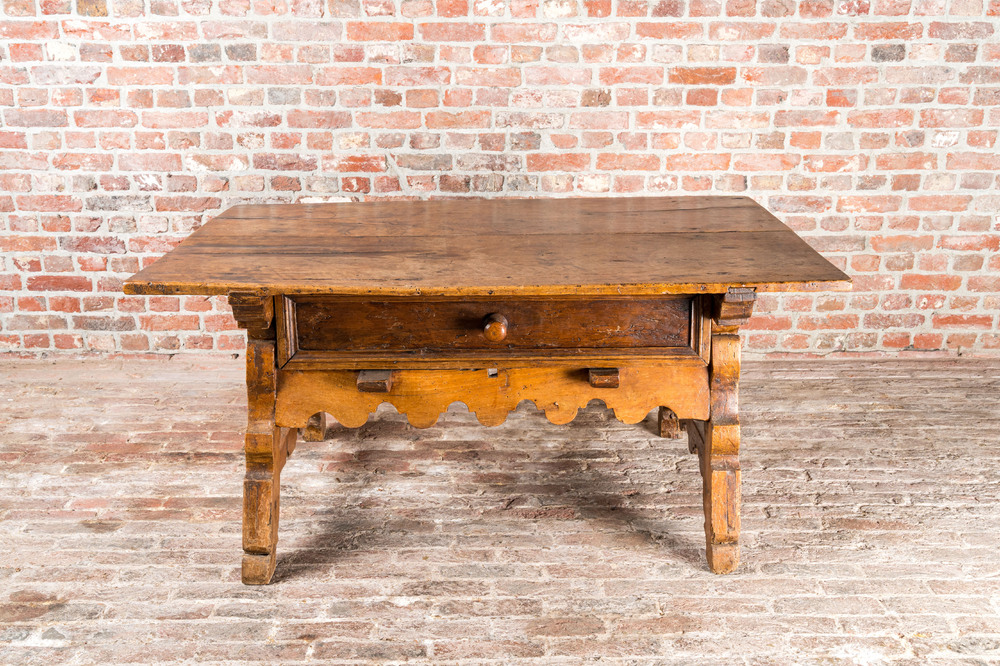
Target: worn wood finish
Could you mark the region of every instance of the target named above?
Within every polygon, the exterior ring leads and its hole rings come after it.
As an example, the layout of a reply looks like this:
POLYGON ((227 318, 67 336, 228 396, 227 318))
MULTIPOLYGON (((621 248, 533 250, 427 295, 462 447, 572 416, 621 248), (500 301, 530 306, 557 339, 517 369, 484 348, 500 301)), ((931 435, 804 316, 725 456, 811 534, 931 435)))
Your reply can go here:
POLYGON ((750 318, 755 298, 753 290, 736 288, 717 298, 716 318, 713 323, 710 373, 711 415, 698 434, 701 440, 698 447, 703 485, 706 543, 706 554, 709 566, 715 573, 730 573, 738 567, 741 493, 741 469, 739 460, 740 428, 738 409, 738 388, 740 369, 740 342, 737 329, 750 318))
POLYGON ((380 403, 387 402, 406 415, 411 425, 421 428, 431 427, 452 402, 463 402, 482 424, 489 426, 500 425, 522 400, 531 400, 555 425, 568 423, 593 399, 602 400, 624 423, 636 423, 643 420, 653 408, 665 404, 684 418, 709 418, 709 397, 707 367, 662 364, 620 368, 621 376, 619 389, 590 387, 586 368, 497 368, 495 377, 487 370, 395 370, 392 388, 388 393, 362 393, 357 390, 357 373, 343 370, 282 372, 278 388, 276 418, 279 426, 301 428, 315 412, 325 411, 346 427, 358 427, 364 424, 380 403))
MULTIPOLYGON (((476 348, 453 347, 439 349, 416 346, 391 350, 377 349, 299 350, 297 325, 298 307, 294 298, 282 297, 275 299, 275 316, 278 344, 278 365, 289 370, 351 369, 360 370, 375 368, 466 369, 489 368, 499 365, 510 367, 615 367, 619 365, 669 360, 684 364, 701 362, 708 366, 710 317, 714 306, 708 295, 691 298, 668 298, 665 302, 690 301, 690 321, 683 326, 678 323, 676 337, 685 337, 690 344, 676 347, 607 346, 583 347, 512 347, 502 344, 476 348)), ((559 303, 558 311, 562 311, 578 299, 567 297, 556 299, 527 298, 517 300, 532 301, 537 312, 537 324, 543 335, 550 335, 547 329, 560 327, 560 318, 538 310, 538 301, 559 303)), ((327 319, 340 317, 340 304, 368 299, 323 296, 316 298, 330 307, 327 319)), ((404 329, 411 320, 398 317, 381 316, 382 325, 404 329)), ((414 299, 386 299, 387 311, 399 313, 393 306, 399 301, 410 301, 414 299)), ((643 307, 650 310, 662 297, 633 299, 650 302, 643 307)), ((454 299, 427 297, 431 305, 454 299)), ((580 299, 579 310, 593 299, 580 299)), ((661 314, 655 316, 661 319, 671 319, 661 314)), ((418 323, 416 327, 426 329, 426 325, 418 323)), ((620 332, 615 332, 618 337, 626 337, 620 332)), ((561 333, 564 339, 573 339, 561 333)))
POLYGON ((517 296, 536 295, 639 295, 723 293, 730 287, 756 286, 757 291, 795 289, 849 289, 849 279, 758 204, 746 197, 675 197, 663 198, 375 202, 360 204, 320 204, 239 206, 210 221, 174 250, 126 281, 125 292, 140 294, 225 294, 237 291, 277 294, 517 296))
POLYGON ((404 298, 379 300, 311 296, 293 298, 297 350, 303 351, 350 350, 354 351, 453 350, 484 350, 573 349, 655 347, 688 347, 690 343, 691 297, 571 299, 514 299, 502 300, 477 298, 438 300, 404 298), (493 336, 487 335, 487 324, 493 336))
POLYGON ((667 407, 661 406, 658 411, 658 417, 657 419, 659 435, 664 438, 671 439, 678 439, 682 436, 680 422, 676 414, 667 407))
POLYGON ((233 313, 234 318, 240 327, 246 329, 250 337, 261 339, 275 339, 275 333, 272 326, 274 314, 274 300, 272 296, 255 293, 235 292, 228 295, 228 301, 233 313))
POLYGON ((760 206, 743 196, 674 198, 396 202, 363 204, 259 205, 235 207, 202 227, 171 252, 128 280, 124 290, 134 294, 227 294, 238 324, 248 332, 247 363, 248 414, 243 523, 243 582, 257 585, 270 582, 276 562, 281 471, 301 429, 305 441, 323 439, 327 412, 348 428, 362 425, 382 402, 393 404, 415 427, 431 427, 452 402, 464 402, 484 425, 499 425, 521 400, 530 400, 555 424, 567 423, 593 399, 601 399, 625 423, 642 421, 657 406, 660 436, 676 438, 684 424, 692 451, 698 452, 703 483, 707 561, 714 572, 731 572, 739 563, 740 489, 738 386, 740 367, 739 327, 749 319, 758 291, 849 288, 849 279, 760 206))
POLYGON ((277 427, 275 423, 276 373, 275 345, 273 341, 250 338, 247 350, 248 423, 245 438, 246 472, 244 482, 242 580, 248 584, 268 584, 275 569, 280 502, 280 472, 290 452, 294 449, 297 430, 277 427))

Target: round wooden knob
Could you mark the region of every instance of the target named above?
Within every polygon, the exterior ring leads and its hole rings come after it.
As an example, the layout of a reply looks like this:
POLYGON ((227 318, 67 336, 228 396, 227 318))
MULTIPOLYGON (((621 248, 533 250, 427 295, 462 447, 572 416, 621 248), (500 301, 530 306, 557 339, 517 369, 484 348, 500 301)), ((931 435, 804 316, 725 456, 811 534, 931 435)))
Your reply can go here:
POLYGON ((493 342, 500 342, 506 338, 508 327, 508 320, 501 314, 494 313, 484 317, 484 336, 489 340, 493 342))

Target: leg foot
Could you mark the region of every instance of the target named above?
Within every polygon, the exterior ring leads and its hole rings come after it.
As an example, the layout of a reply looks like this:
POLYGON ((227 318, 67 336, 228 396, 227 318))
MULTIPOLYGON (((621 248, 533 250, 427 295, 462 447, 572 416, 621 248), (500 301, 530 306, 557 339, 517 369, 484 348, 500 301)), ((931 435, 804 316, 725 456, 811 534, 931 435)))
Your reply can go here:
POLYGON ((242 561, 242 580, 243 584, 252 585, 265 585, 270 583, 274 573, 276 564, 276 554, 273 552, 267 555, 257 555, 248 553, 244 553, 242 561))
POLYGON ((256 466, 248 470, 244 482, 243 533, 243 542, 242 579, 245 584, 266 584, 270 582, 275 567, 280 505, 280 467, 277 471, 272 467, 256 466))
POLYGON ((321 412, 311 416, 306 426, 302 431, 303 440, 309 442, 319 442, 324 440, 326 436, 326 414, 321 412))
POLYGON ((739 548, 738 544, 709 544, 706 550, 708 566, 713 573, 720 574, 726 574, 731 573, 737 569, 739 562, 739 548))
POLYGON ((705 440, 699 449, 701 473, 703 478, 703 496, 705 520, 706 554, 709 567, 715 573, 730 573, 735 570, 739 562, 740 507, 741 503, 740 481, 740 465, 737 455, 715 452, 732 450, 733 442, 739 442, 739 426, 714 426, 709 422, 705 428, 705 440))
POLYGON ((658 428, 660 436, 664 438, 674 439, 678 439, 682 436, 680 423, 676 415, 670 409, 660 406, 658 414, 658 428))

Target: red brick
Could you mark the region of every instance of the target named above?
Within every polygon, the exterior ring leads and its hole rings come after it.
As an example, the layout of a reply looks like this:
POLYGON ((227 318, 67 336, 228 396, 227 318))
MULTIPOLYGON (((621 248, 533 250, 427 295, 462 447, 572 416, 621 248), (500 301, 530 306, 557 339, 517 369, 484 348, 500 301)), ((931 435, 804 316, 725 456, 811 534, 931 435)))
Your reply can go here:
POLYGON ((805 156, 805 170, 812 172, 829 172, 840 173, 864 170, 868 164, 868 157, 862 154, 849 156, 841 155, 809 155, 805 156))
POLYGON ((859 321, 858 315, 850 314, 828 314, 821 316, 800 316, 798 319, 798 328, 808 331, 817 330, 848 330, 857 328, 859 321))
POLYGON ((386 68, 385 84, 392 86, 412 86, 445 85, 451 83, 451 70, 447 67, 400 66, 386 68))
POLYGON ((1000 235, 993 234, 989 235, 955 235, 941 236, 939 246, 946 249, 965 251, 986 251, 995 252, 1000 251, 1000 235))
POLYGON ((433 42, 452 41, 464 42, 485 40, 486 34, 486 25, 479 23, 421 23, 419 27, 420 36, 424 40, 433 42))
POLYGON ((170 67, 150 67, 108 67, 107 72, 107 79, 109 84, 113 86, 142 85, 169 85, 174 83, 174 69, 170 67))
POLYGON ((792 126, 796 127, 817 126, 828 126, 837 124, 841 114, 837 111, 804 111, 782 110, 776 112, 774 118, 775 127, 781 127, 792 126))
POLYGON ((507 43, 529 43, 554 41, 557 35, 558 27, 555 23, 541 24, 511 23, 499 23, 491 27, 491 37, 493 41, 507 43))
POLYGON ((988 38, 994 35, 995 29, 993 24, 989 22, 931 22, 928 31, 928 36, 933 38, 950 40, 959 39, 979 40, 988 38))
POLYGON ((527 166, 529 171, 569 171, 574 172, 586 169, 590 166, 590 156, 586 154, 553 154, 531 153, 527 155, 527 166))
POLYGON ((757 153, 746 155, 737 155, 733 163, 733 168, 738 171, 784 171, 792 168, 799 164, 801 159, 799 155, 784 153, 777 154, 757 153))
POLYGON ((128 155, 121 155, 119 158, 119 168, 126 171, 165 171, 172 172, 181 170, 181 160, 180 155, 163 153, 148 152, 128 155))
POLYGON ((848 27, 847 23, 831 23, 809 22, 802 23, 786 22, 781 24, 779 33, 782 39, 827 40, 841 39, 846 36, 848 27))
POLYGON ((618 171, 649 170, 654 171, 659 169, 660 161, 658 157, 654 155, 638 155, 614 153, 612 154, 599 154, 597 157, 597 169, 618 171))
POLYGON ((407 111, 395 111, 397 112, 383 113, 364 112, 357 114, 356 119, 357 125, 361 127, 393 129, 414 129, 420 127, 422 123, 421 114, 417 112, 407 111))
POLYGON ((68 123, 67 112, 60 110, 34 109, 30 110, 20 110, 6 109, 3 114, 6 124, 10 127, 65 127, 68 123))
POLYGON ((57 21, 35 21, 13 20, 0 21, 0 38, 7 40, 34 40, 59 39, 59 27, 57 21))
MULTIPOLYGON (((325 86, 354 85, 380 85, 382 81, 382 69, 373 67, 361 67, 340 66, 336 67, 327 67, 320 70, 316 81, 318 85, 325 86)), ((399 85, 390 81, 389 85, 399 85)))
POLYGON ((922 109, 920 113, 920 119, 919 126, 924 127, 975 127, 983 124, 984 112, 980 109, 922 109))
POLYGON ((902 276, 900 282, 900 288, 905 289, 944 291, 952 291, 957 289, 961 286, 962 278, 956 275, 934 275, 911 273, 907 273, 902 276))
POLYGON ((959 212, 967 210, 972 200, 971 195, 927 195, 925 196, 911 196, 908 201, 908 206, 910 210, 923 211, 955 211, 959 212))
POLYGON ((397 23, 366 21, 353 21, 347 23, 346 33, 349 40, 358 41, 399 41, 412 39, 414 34, 413 23, 397 23))
POLYGON ((604 85, 635 84, 662 84, 664 80, 664 71, 663 67, 647 66, 632 66, 628 67, 605 67, 600 69, 598 76, 600 83, 604 85))
POLYGON ((309 84, 313 82, 313 68, 309 65, 263 65, 243 68, 247 83, 256 84, 281 85, 296 85, 309 84))
POLYGON ((221 204, 221 199, 214 197, 201 197, 174 196, 170 197, 157 197, 154 208, 158 211, 174 211, 203 212, 211 210, 217 210, 221 204))
POLYGON ((198 330, 200 323, 198 315, 144 315, 139 317, 140 325, 143 330, 150 331, 167 331, 192 330, 198 330))
POLYGON ((919 23, 891 22, 878 22, 876 23, 863 23, 856 26, 854 30, 855 38, 866 40, 879 40, 910 41, 920 38, 923 34, 923 25, 919 23))
POLYGON ((1000 154, 992 153, 963 153, 949 154, 946 161, 946 167, 950 170, 1000 170, 1000 154))
POLYGON ((294 128, 323 128, 330 129, 351 127, 351 113, 342 111, 289 110, 287 118, 288 126, 294 128))
POLYGON ((481 68, 459 67, 455 74, 456 82, 460 85, 494 87, 514 87, 521 84, 521 72, 519 68, 481 68))
POLYGON ((716 154, 710 153, 703 153, 699 154, 685 154, 669 155, 665 156, 664 169, 671 171, 704 171, 725 170, 729 168, 731 158, 729 154, 720 153, 716 154))
POLYGON ((708 35, 710 40, 735 41, 760 41, 771 37, 775 31, 775 24, 768 22, 762 22, 743 21, 739 22, 714 22, 709 25, 708 35))
POLYGON ((571 114, 569 121, 569 127, 575 129, 589 129, 593 130, 606 129, 627 129, 629 122, 627 113, 591 110, 586 112, 571 114))
POLYGON ((19 209, 23 211, 66 212, 73 212, 82 210, 82 203, 79 197, 71 195, 33 195, 31 196, 17 196, 15 200, 19 209))
POLYGON ((661 22, 650 23, 640 22, 635 25, 636 36, 642 39, 671 40, 693 39, 702 37, 704 28, 699 23, 661 22))
POLYGON ((930 235, 921 236, 917 236, 897 235, 899 236, 878 236, 872 237, 870 241, 873 250, 880 253, 889 252, 916 252, 931 249, 934 245, 934 237, 930 235))
POLYGON ((899 210, 902 202, 902 198, 898 196, 890 196, 884 195, 880 196, 874 195, 869 196, 862 195, 858 196, 841 196, 838 198, 837 211, 856 212, 889 212, 899 210))
POLYGON ((932 318, 932 323, 935 328, 968 328, 991 329, 994 327, 995 316, 989 315, 954 315, 934 315, 932 318))
POLYGON ((53 159, 53 164, 57 169, 72 170, 101 171, 107 171, 111 170, 114 162, 114 156, 106 153, 59 153, 53 159))
POLYGON ((690 127, 699 127, 701 119, 701 113, 697 111, 677 110, 664 111, 642 112, 636 113, 636 123, 639 128, 661 129, 668 128, 676 129, 690 127))
POLYGON ((876 156, 876 168, 880 170, 931 170, 937 168, 937 156, 931 153, 895 153, 893 154, 884 154, 876 156))
POLYGON ((384 156, 380 155, 345 155, 324 159, 323 165, 325 170, 340 172, 381 172, 386 170, 386 160, 384 156))
POLYGON ((871 128, 904 127, 912 124, 914 117, 914 112, 906 109, 896 109, 892 110, 866 111, 853 111, 848 113, 848 123, 855 127, 871 128))
POLYGON ((74 111, 73 116, 75 124, 79 127, 120 127, 125 128, 137 126, 138 118, 134 112, 122 110, 109 110, 89 111, 74 111))
POLYGON ((690 85, 725 85, 734 83, 736 79, 736 68, 732 67, 675 67, 670 69, 669 82, 690 85))
POLYGON ((28 276, 26 283, 26 288, 30 291, 83 291, 88 292, 92 290, 92 283, 90 278, 82 276, 62 275, 44 275, 40 276, 28 276))

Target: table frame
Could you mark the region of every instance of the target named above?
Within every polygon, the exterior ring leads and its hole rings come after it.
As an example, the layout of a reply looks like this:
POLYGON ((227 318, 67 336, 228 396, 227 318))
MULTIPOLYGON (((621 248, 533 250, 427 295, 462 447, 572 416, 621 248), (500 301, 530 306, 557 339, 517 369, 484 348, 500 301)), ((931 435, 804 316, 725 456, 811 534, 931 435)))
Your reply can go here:
MULTIPOLYGON (((750 318, 757 295, 753 287, 731 287, 723 294, 689 294, 707 304, 707 372, 686 374, 676 391, 707 392, 709 407, 707 418, 682 418, 694 413, 660 403, 658 421, 660 436, 678 438, 686 428, 691 452, 699 455, 702 479, 707 563, 714 573, 731 573, 739 564, 740 486, 738 391, 741 361, 739 329, 750 318)), ((248 420, 245 435, 246 471, 244 480, 242 581, 247 584, 269 584, 276 568, 280 499, 280 475, 287 458, 295 449, 299 430, 307 441, 322 440, 325 429, 325 412, 287 414, 279 410, 279 388, 291 374, 280 355, 276 301, 284 296, 247 292, 231 292, 228 299, 239 326, 247 331, 246 375, 248 403, 248 420)), ((316 384, 321 391, 324 378, 341 371, 314 367, 299 383, 316 384)), ((630 404, 616 405, 616 413, 642 413, 646 403, 633 397, 630 404)), ((560 422, 564 416, 548 413, 550 420, 560 422)), ((431 365, 424 372, 442 372, 431 365)), ((359 394, 359 399, 371 400, 370 395, 359 394)))

